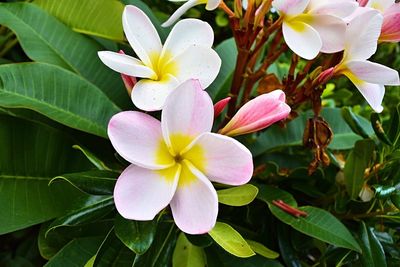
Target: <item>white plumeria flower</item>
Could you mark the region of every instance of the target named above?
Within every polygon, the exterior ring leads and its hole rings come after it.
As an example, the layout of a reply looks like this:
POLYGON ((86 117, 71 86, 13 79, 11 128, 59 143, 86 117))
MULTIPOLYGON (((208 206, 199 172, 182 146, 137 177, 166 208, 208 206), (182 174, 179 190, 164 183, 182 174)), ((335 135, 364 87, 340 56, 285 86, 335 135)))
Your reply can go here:
POLYGON ((206 10, 210 11, 214 10, 218 7, 222 0, 170 0, 168 1, 175 2, 186 2, 180 7, 171 15, 167 21, 162 24, 163 27, 168 27, 175 23, 179 18, 191 8, 198 5, 202 4, 206 4, 206 10))
POLYGON ((221 60, 218 55, 212 48, 214 37, 213 31, 209 24, 200 20, 192 19, 183 20, 176 24, 169 35, 163 46, 156 30, 145 13, 135 6, 126 6, 122 18, 125 33, 129 42, 139 59, 126 55, 108 51, 98 52, 99 56, 103 63, 117 72, 142 79, 134 85, 131 96, 133 103, 140 109, 148 111, 161 110, 166 98, 178 85, 187 80, 194 78, 199 80, 203 88, 207 88, 215 79, 221 66, 221 60))
POLYGON ((319 52, 328 53, 333 53, 338 52, 344 49, 344 40, 346 29, 346 24, 342 18, 347 16, 354 12, 358 5, 355 1, 347 0, 339 0, 335 1, 325 0, 273 0, 273 6, 283 18, 283 34, 285 41, 291 50, 301 57, 309 60, 315 58, 319 52))
POLYGON ((333 72, 347 76, 358 89, 370 105, 377 113, 383 111, 382 102, 385 91, 384 85, 400 85, 399 75, 397 71, 383 65, 371 62, 367 60, 377 51, 377 43, 381 30, 383 18, 381 14, 374 10, 369 10, 356 17, 349 23, 345 40, 345 49, 342 61, 335 68, 333 72))
POLYGON ((214 110, 211 98, 202 90, 201 86, 197 80, 188 80, 177 88, 167 99, 161 117, 161 122, 149 115, 140 112, 130 111, 118 113, 110 120, 108 128, 108 135, 115 149, 121 156, 132 164, 124 170, 118 179, 114 191, 114 197, 116 208, 123 217, 134 220, 151 220, 163 209, 169 204, 176 224, 183 231, 190 234, 201 234, 209 231, 215 226, 218 210, 218 201, 216 192, 210 181, 232 185, 240 185, 248 182, 252 176, 253 170, 252 156, 249 150, 235 139, 220 134, 210 133, 212 127, 214 110))

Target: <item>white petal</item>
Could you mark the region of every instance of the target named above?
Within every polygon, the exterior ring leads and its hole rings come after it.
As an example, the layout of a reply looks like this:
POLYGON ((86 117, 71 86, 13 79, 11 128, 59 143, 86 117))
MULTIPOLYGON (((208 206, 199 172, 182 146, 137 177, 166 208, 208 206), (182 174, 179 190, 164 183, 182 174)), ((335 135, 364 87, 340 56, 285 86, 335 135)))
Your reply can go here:
POLYGON ((191 46, 178 56, 171 60, 175 62, 172 64, 176 64, 177 72, 175 76, 178 80, 182 82, 191 79, 199 79, 202 88, 206 88, 214 81, 218 74, 221 66, 221 60, 217 53, 213 49, 199 46, 191 46))
POLYGON ((136 7, 128 4, 125 8, 122 19, 125 34, 130 44, 135 52, 141 60, 143 62, 148 66, 154 68, 152 61, 152 56, 157 55, 157 56, 161 53, 162 47, 161 41, 159 36, 155 28, 148 17, 143 11, 136 7))
POLYGON ((327 1, 315 0, 311 0, 310 4, 308 8, 309 10, 310 8, 309 13, 315 14, 326 15, 330 15, 335 16, 340 18, 344 18, 351 15, 357 8, 359 4, 355 1, 351 0, 339 0, 333 1, 329 0, 327 1), (313 6, 310 6, 312 2, 313 6))
POLYGON ((400 85, 399 76, 397 71, 388 67, 377 63, 366 61, 353 61, 346 63, 346 65, 350 71, 356 75, 360 79, 365 81, 369 83, 381 84, 386 85, 400 85))
POLYGON ((353 83, 364 97, 366 100, 375 111, 379 113, 383 111, 382 103, 385 91, 385 89, 384 85, 368 83, 359 79, 353 74, 350 72, 346 72, 348 73, 344 73, 353 83))
POLYGON ((153 171, 133 165, 124 170, 118 179, 114 191, 114 199, 117 210, 124 218, 143 221, 147 220, 151 220, 163 209, 170 203, 176 191, 176 190, 181 168, 179 164, 176 164, 175 166, 165 170, 153 171))
POLYGON ((170 204, 175 223, 182 231, 191 234, 203 234, 209 232, 215 225, 218 212, 218 198, 216 192, 211 183, 202 173, 189 163, 184 161, 182 164, 182 169, 178 187, 174 196, 170 204))
POLYGON ((162 169, 170 166, 174 164, 174 160, 170 155, 163 139, 160 121, 144 113, 133 111, 125 111, 117 114, 112 117, 108 126, 108 135, 113 146, 120 155, 129 162, 145 168, 154 169, 162 169))
POLYGON ((395 3, 395 0, 369 0, 366 6, 372 8, 376 9, 383 13, 387 9, 395 3))
POLYGON ((162 24, 163 27, 168 27, 175 23, 179 18, 191 8, 197 5, 204 3, 206 1, 200 0, 189 0, 177 9, 169 18, 169 19, 162 24))
POLYGON ((217 9, 220 4, 222 0, 208 0, 207 2, 206 9, 210 11, 217 9))
POLYGON ((209 24, 200 20, 196 19, 185 19, 180 21, 174 26, 169 35, 164 45, 162 55, 170 56, 174 57, 180 54, 190 47, 193 46, 202 46, 206 47, 211 48, 214 40, 214 34, 213 30, 209 24))
POLYGON ((190 147, 188 151, 181 156, 189 161, 194 165, 212 181, 232 185, 241 185, 246 183, 251 179, 253 172, 253 162, 251 152, 242 144, 233 138, 218 134, 212 133, 204 133, 190 145, 190 147))
POLYGON ((302 58, 310 60, 316 57, 320 51, 322 47, 322 41, 317 31, 310 26, 303 22, 299 21, 291 21, 290 24, 285 22, 283 24, 283 32, 284 38, 287 44, 291 50, 302 58))
POLYGON ((179 83, 174 77, 170 75, 166 75, 164 80, 160 81, 156 81, 145 79, 143 79, 136 83, 133 89, 131 96, 133 102, 136 107, 142 110, 149 111, 161 110, 163 107, 166 99, 169 94, 177 87, 179 83))
POLYGON ((120 73, 134 77, 147 78, 153 77, 155 74, 153 70, 146 66, 140 61, 137 59, 127 55, 108 51, 101 51, 97 53, 99 57, 104 64, 113 70, 120 73))
POLYGON ((296 15, 302 13, 306 8, 310 1, 311 0, 274 0, 273 3, 273 7, 277 9, 280 12, 289 15, 296 15))
POLYGON ((381 32, 381 28, 383 20, 383 16, 378 12, 374 10, 369 10, 364 12, 353 19, 350 22, 347 29, 345 41, 345 61, 360 60, 365 60, 369 58, 376 52, 377 46, 377 42, 381 32))
POLYGON ((163 135, 168 145, 173 147, 176 152, 180 152, 180 150, 184 148, 199 135, 205 132, 210 132, 212 127, 214 113, 212 100, 206 92, 202 90, 201 86, 197 80, 189 80, 181 84, 167 99, 162 114, 161 122, 163 135))
POLYGON ((341 19, 337 17, 329 15, 317 15, 312 17, 312 21, 308 24, 317 31, 322 41, 322 45, 321 52, 326 53, 333 53, 338 52, 344 49, 344 44, 346 32, 346 26, 345 22, 341 19))

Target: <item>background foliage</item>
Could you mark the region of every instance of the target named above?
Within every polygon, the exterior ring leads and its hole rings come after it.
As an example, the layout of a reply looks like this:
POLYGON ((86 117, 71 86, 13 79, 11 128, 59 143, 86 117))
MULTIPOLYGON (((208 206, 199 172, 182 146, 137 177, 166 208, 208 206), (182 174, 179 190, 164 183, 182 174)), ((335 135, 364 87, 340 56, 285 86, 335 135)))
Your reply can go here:
MULTIPOLYGON (((399 234, 400 208, 400 127, 399 88, 388 88, 384 102, 385 110, 381 115, 374 114, 354 87, 345 79, 328 85, 323 96, 324 109, 321 115, 329 122, 335 135, 328 149, 332 164, 308 176, 307 169, 313 154, 302 143, 306 120, 312 115, 307 106, 301 107, 298 117, 284 126, 276 125, 261 133, 240 138, 255 156, 256 174, 250 185, 233 189, 219 188, 220 211, 218 225, 209 235, 193 236, 178 232, 167 209, 151 222, 127 221, 116 214, 112 197, 113 186, 118 173, 126 164, 114 151, 107 139, 106 126, 110 117, 121 110, 133 108, 119 75, 105 67, 97 57, 97 51, 122 49, 133 54, 123 36, 121 17, 124 4, 136 4, 149 15, 163 39, 169 32, 159 26, 178 6, 163 0, 146 1, 134 0, 36 0, 32 1, 0 1, 0 266, 129 266, 279 266, 400 266, 399 234), (307 217, 294 217, 272 203, 278 199, 307 213, 307 217)), ((190 11, 187 16, 200 18, 209 22, 215 30, 215 47, 223 62, 221 72, 208 91, 215 101, 226 97, 230 85, 237 51, 228 26, 228 21, 222 12, 206 12, 200 7, 190 11)), ((399 44, 383 44, 373 59, 395 69, 400 70, 399 44)), ((282 79, 289 69, 289 52, 268 69, 282 79)))

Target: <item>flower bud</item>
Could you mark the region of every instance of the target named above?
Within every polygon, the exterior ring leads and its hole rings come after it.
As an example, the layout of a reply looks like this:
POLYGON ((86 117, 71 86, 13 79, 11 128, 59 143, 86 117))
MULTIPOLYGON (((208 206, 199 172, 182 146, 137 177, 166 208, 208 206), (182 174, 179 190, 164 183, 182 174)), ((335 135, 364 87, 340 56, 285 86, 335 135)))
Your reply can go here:
POLYGON ((217 102, 214 106, 214 118, 218 117, 221 113, 224 110, 231 99, 231 97, 226 97, 228 98, 225 98, 217 102))
MULTIPOLYGON (((123 74, 121 74, 121 77, 129 95, 131 95, 132 90, 137 81, 136 77, 130 76, 123 74)), ((119 53, 121 54, 125 54, 123 50, 120 50, 119 53)))

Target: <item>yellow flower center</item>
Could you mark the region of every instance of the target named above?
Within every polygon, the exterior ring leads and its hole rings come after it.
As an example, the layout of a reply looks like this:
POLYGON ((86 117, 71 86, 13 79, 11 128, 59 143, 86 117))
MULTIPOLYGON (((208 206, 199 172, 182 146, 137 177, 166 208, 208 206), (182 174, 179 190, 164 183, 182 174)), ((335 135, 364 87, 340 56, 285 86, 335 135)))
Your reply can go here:
POLYGON ((164 81, 168 80, 168 74, 173 76, 177 76, 176 75, 178 71, 178 65, 177 65, 175 60, 170 60, 173 59, 173 55, 169 52, 165 51, 163 55, 161 57, 161 54, 156 52, 150 54, 150 58, 152 66, 150 66, 155 73, 155 75, 150 79, 157 81, 164 81))
POLYGON ((189 184, 193 182, 197 179, 195 175, 190 170, 189 166, 192 165, 200 171, 203 172, 205 169, 206 164, 206 160, 204 150, 199 144, 193 145, 192 147, 188 147, 194 138, 192 136, 180 134, 173 134, 170 136, 171 146, 167 146, 163 139, 160 142, 156 154, 156 162, 159 164, 164 164, 170 162, 174 162, 173 166, 165 170, 159 170, 160 174, 167 179, 173 179, 174 177, 171 173, 177 171, 178 166, 181 166, 181 171, 178 186, 184 186, 189 184))

